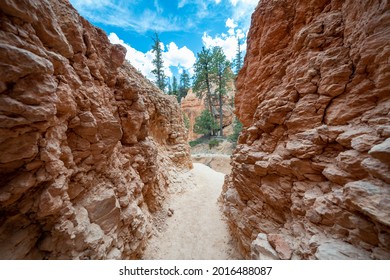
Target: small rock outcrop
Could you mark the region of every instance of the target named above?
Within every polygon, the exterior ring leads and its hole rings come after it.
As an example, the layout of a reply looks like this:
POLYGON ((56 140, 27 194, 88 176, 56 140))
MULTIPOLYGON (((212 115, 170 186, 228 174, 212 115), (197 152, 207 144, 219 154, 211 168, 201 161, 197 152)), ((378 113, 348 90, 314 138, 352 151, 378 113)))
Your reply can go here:
POLYGON ((119 259, 138 258, 152 229, 151 216, 160 206, 175 169, 192 167, 186 133, 180 109, 174 98, 163 94, 125 61, 125 48, 110 44, 105 33, 84 20, 66 0, 56 1, 18 1, 0 0, 0 214, 0 259, 119 259))
POLYGON ((232 232, 239 241, 241 250, 247 258, 264 259, 390 259, 390 86, 390 3, 386 1, 321 0, 313 1, 262 0, 254 12, 248 38, 248 46, 244 65, 236 81, 237 91, 235 102, 237 115, 244 127, 239 139, 239 144, 233 155, 232 172, 225 182, 223 195, 224 211, 228 218, 232 232))

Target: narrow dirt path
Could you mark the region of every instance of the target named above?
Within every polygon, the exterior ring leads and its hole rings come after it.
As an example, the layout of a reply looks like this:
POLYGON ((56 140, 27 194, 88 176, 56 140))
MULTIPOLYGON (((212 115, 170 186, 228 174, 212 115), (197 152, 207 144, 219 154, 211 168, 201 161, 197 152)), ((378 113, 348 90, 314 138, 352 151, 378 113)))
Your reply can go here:
POLYGON ((183 190, 172 194, 167 202, 169 206, 174 212, 172 216, 167 218, 160 232, 155 234, 149 241, 144 254, 143 259, 179 259, 183 260, 200 259, 237 259, 241 258, 234 246, 218 202, 217 201, 222 189, 224 178, 224 174, 215 171, 204 164, 194 163, 194 169, 188 172, 190 174, 182 174, 178 181, 182 188, 175 186, 179 190, 183 190))

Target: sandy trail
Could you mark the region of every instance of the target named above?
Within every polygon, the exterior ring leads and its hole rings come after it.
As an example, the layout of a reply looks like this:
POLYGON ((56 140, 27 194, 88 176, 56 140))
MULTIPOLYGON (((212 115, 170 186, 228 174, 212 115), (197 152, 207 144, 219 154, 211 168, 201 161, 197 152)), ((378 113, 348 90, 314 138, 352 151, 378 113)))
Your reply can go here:
POLYGON ((202 163, 216 171, 225 174, 230 174, 231 172, 232 166, 230 165, 231 159, 230 160, 231 155, 217 154, 209 154, 205 153, 207 154, 192 154, 191 157, 193 162, 196 163, 202 163))
POLYGON ((186 184, 182 190, 172 194, 167 203, 169 208, 174 210, 174 214, 166 219, 165 224, 162 230, 151 237, 144 253, 143 259, 177 259, 186 260, 197 259, 201 260, 208 259, 239 259, 240 257, 234 246, 222 213, 220 207, 217 201, 222 189, 224 178, 224 174, 215 171, 203 164, 194 163, 194 169, 185 174, 181 175, 183 180, 179 183, 186 184))

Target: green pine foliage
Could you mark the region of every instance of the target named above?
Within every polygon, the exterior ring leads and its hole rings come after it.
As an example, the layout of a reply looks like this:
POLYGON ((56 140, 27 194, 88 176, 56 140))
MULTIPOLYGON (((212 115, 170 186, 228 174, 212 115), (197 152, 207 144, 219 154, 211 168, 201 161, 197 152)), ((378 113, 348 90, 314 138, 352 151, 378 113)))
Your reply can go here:
POLYGON ((237 143, 237 141, 239 137, 240 133, 242 129, 242 123, 237 119, 239 118, 235 118, 233 124, 233 135, 232 133, 229 137, 229 140, 235 143, 237 143))
POLYGON ((201 138, 200 138, 190 141, 189 142, 190 147, 195 147, 195 146, 203 143, 205 141, 201 138))
POLYGON ((201 52, 197 54, 197 59, 194 65, 194 72, 195 70, 193 88, 195 94, 201 99, 205 93, 208 104, 208 108, 209 112, 212 117, 213 112, 212 95, 211 88, 213 72, 212 71, 213 67, 212 66, 212 53, 210 49, 203 47, 201 52))
POLYGON ((169 95, 172 95, 172 87, 170 83, 170 81, 168 78, 166 84, 168 88, 167 94, 169 95))
POLYGON ((195 119, 194 130, 195 133, 199 134, 208 135, 212 135, 213 131, 218 128, 218 124, 210 113, 210 112, 206 110, 202 112, 200 116, 195 119))
POLYGON ((197 97, 203 97, 202 94, 209 91, 211 94, 211 77, 210 77, 212 69, 212 65, 211 64, 212 58, 210 49, 205 49, 207 48, 203 47, 201 52, 197 54, 197 59, 194 65, 194 69, 195 71, 193 87, 194 92, 199 96, 197 97))
POLYGON ((191 86, 190 77, 187 71, 184 70, 181 74, 180 77, 178 93, 178 102, 181 103, 181 100, 186 97, 187 93, 191 86))
MULTIPOLYGON (((230 63, 227 59, 221 47, 215 47, 211 50, 203 47, 201 52, 197 54, 197 60, 194 66, 195 72, 193 90, 199 98, 203 98, 205 94, 208 105, 208 110, 213 118, 215 118, 214 114, 213 101, 214 96, 218 98, 219 110, 219 134, 223 136, 223 115, 222 111, 223 103, 223 95, 226 95, 228 81, 231 77, 230 63), (213 85, 216 86, 216 90, 212 92, 213 85)), ((214 135, 217 128, 212 130, 212 135, 214 135)))
POLYGON ((212 139, 209 141, 209 149, 213 149, 211 148, 216 147, 220 144, 220 141, 217 140, 219 139, 214 139, 216 138, 212 139))
POLYGON ((235 74, 238 75, 238 73, 242 67, 243 63, 242 53, 240 44, 240 40, 241 39, 237 38, 237 47, 236 56, 233 62, 233 65, 235 70, 235 74))
POLYGON ((164 68, 162 56, 162 51, 161 42, 159 38, 157 33, 155 33, 153 38, 152 38, 154 43, 152 46, 152 51, 155 55, 155 57, 152 61, 153 64, 155 68, 151 71, 155 76, 156 78, 156 82, 155 80, 156 85, 160 90, 164 91, 166 86, 166 77, 164 73, 164 68))
POLYGON ((226 94, 228 85, 228 80, 232 78, 230 67, 231 65, 227 59, 224 53, 222 48, 217 46, 213 48, 212 55, 212 75, 215 79, 214 83, 217 85, 216 92, 215 92, 218 98, 219 108, 219 122, 220 136, 223 136, 223 96, 226 94))
POLYGON ((172 95, 176 96, 177 98, 178 94, 178 87, 177 80, 175 76, 173 76, 172 87, 172 95))

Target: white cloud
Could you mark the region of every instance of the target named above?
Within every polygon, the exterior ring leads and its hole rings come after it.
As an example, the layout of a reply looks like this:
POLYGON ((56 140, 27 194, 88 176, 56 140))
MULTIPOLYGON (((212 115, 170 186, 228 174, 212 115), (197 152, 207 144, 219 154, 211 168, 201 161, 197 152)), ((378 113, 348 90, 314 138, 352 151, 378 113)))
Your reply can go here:
MULTIPOLYGON (((210 6, 214 5, 218 5, 221 1, 222 0, 180 0, 177 7, 180 9, 187 5, 192 5, 196 6, 196 11, 194 15, 189 15, 192 17, 191 20, 192 22, 195 21, 197 22, 198 20, 203 19, 210 16, 214 16, 214 15, 210 6)), ((187 28, 192 26, 190 22, 189 22, 187 26, 187 28)))
POLYGON ((242 27, 243 29, 247 29, 249 28, 251 15, 256 7, 257 5, 261 0, 230 0, 231 5, 234 7, 233 10, 232 16, 234 20, 238 22, 242 22, 242 27))
POLYGON ((191 4, 195 5, 199 7, 199 6, 203 7, 207 7, 208 5, 213 3, 218 4, 222 1, 220 0, 179 0, 178 3, 178 8, 182 8, 187 5, 191 4))
POLYGON ((215 46, 221 46, 223 50, 227 58, 227 59, 231 61, 235 57, 236 49, 237 42, 235 37, 233 36, 227 36, 226 34, 222 34, 222 36, 217 36, 213 38, 210 36, 205 32, 203 35, 202 40, 206 48, 211 48, 215 46))
POLYGON ((159 6, 158 0, 154 0, 154 6, 158 13, 162 13, 163 11, 163 10, 160 5, 159 6))
POLYGON ((154 80, 154 76, 151 72, 153 68, 152 60, 153 60, 154 55, 150 49, 148 52, 144 53, 135 49, 128 44, 127 44, 114 33, 110 33, 108 37, 111 43, 114 44, 119 44, 125 47, 127 51, 126 56, 126 60, 127 60, 138 70, 146 77, 151 80, 154 80))
MULTIPOLYGON (((172 42, 165 46, 162 44, 161 46, 163 51, 162 56, 164 63, 164 71, 166 76, 171 78, 173 74, 170 67, 177 67, 179 72, 185 70, 189 71, 190 75, 194 73, 192 67, 196 60, 194 53, 189 49, 185 46, 180 48, 173 42, 172 42)), ((128 44, 127 44, 114 33, 110 33, 108 37, 111 43, 115 44, 119 44, 125 47, 127 51, 126 55, 126 59, 137 69, 146 77, 150 80, 154 81, 155 79, 154 75, 151 72, 154 67, 152 61, 154 58, 154 53, 150 50, 144 53, 135 49, 128 44)))
POLYGON ((237 24, 230 18, 228 18, 226 22, 226 27, 233 29, 237 27, 237 24))
POLYGON ((163 32, 196 30, 195 31, 199 32, 199 28, 205 20, 210 19, 216 16, 220 16, 225 14, 235 21, 244 31, 249 28, 251 15, 259 0, 225 0, 225 2, 221 0, 177 0, 177 7, 182 8, 185 6, 193 6, 190 10, 190 14, 173 14, 163 9, 162 1, 158 0, 153 0, 149 5, 145 6, 143 10, 136 9, 133 7, 140 7, 141 0, 69 0, 82 15, 92 22, 133 30, 139 33, 145 33, 149 31, 163 32), (222 3, 229 3, 231 5, 222 5, 222 3))
POLYGON ((71 3, 75 6, 80 7, 94 5, 96 7, 100 7, 104 6, 109 5, 110 1, 111 0, 71 0, 71 3))
POLYGON ((215 46, 219 46, 223 48, 225 54, 228 60, 232 61, 235 57, 237 49, 237 38, 241 40, 240 48, 244 53, 246 49, 245 39, 249 28, 251 15, 259 2, 259 0, 228 0, 232 6, 232 11, 231 16, 227 19, 225 24, 227 28, 227 34, 223 33, 215 36, 210 35, 205 31, 202 38, 203 43, 207 48, 211 48, 215 46))
POLYGON ((120 0, 69 0, 81 14, 88 19, 94 22, 124 28, 130 28, 135 30, 140 33, 144 33, 151 30, 159 32, 166 31, 177 31, 182 30, 185 26, 180 20, 178 16, 167 16, 165 17, 161 15, 163 11, 157 0, 154 0, 154 4, 152 9, 145 9, 140 13, 136 13, 133 8, 133 4, 135 4, 138 0, 130 0, 126 1, 120 0))
POLYGON ((178 3, 178 8, 182 8, 183 7, 187 4, 187 0, 180 0, 178 3))
POLYGON ((160 41, 160 44, 159 44, 162 51, 166 50, 165 49, 165 46, 163 42, 160 41))
MULTIPOLYGON (((242 29, 236 28, 237 24, 232 19, 228 18, 226 22, 226 27, 228 27, 228 34, 223 33, 214 37, 210 36, 205 31, 202 37, 202 42, 206 48, 211 48, 215 46, 221 46, 228 60, 232 61, 235 57, 237 49, 237 38, 242 40, 245 36, 245 35, 242 29)), ((243 52, 246 48, 246 43, 241 43, 240 47, 243 52)))
POLYGON ((163 53, 163 60, 166 67, 169 66, 184 68, 185 70, 191 69, 196 60, 194 53, 189 49, 185 46, 181 48, 177 48, 179 47, 173 42, 172 42, 167 45, 167 51, 163 53))
POLYGON ((229 0, 230 2, 233 6, 237 6, 237 4, 241 5, 240 4, 250 5, 254 6, 252 5, 256 5, 262 0, 229 0))

